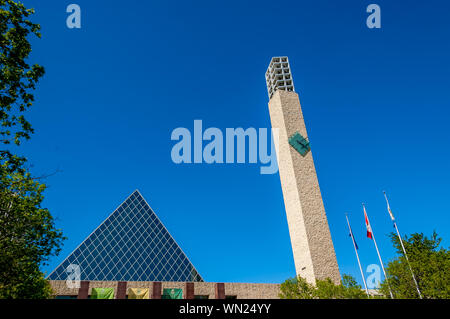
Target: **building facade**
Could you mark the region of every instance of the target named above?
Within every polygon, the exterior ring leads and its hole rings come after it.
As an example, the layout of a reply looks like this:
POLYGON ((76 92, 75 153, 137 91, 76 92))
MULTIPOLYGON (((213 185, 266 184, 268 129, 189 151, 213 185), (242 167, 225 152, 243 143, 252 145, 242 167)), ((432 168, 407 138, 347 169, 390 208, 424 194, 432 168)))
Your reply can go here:
POLYGON ((181 299, 279 299, 280 284, 237 283, 190 282, 157 282, 135 281, 126 282, 108 281, 82 281, 79 288, 70 288, 65 281, 57 280, 50 282, 57 299, 87 299, 91 297, 93 288, 114 288, 114 299, 127 299, 131 289, 135 288, 148 289, 148 295, 149 299, 164 299, 164 291, 174 289, 180 289, 182 292, 181 299))
POLYGON ((310 145, 298 95, 294 90, 293 82, 290 65, 287 57, 273 57, 266 73, 266 81, 269 99, 269 109, 272 128, 278 129, 279 139, 277 150, 277 157, 280 177, 295 264, 296 273, 312 283, 317 279, 329 278, 336 283, 340 283, 340 275, 318 181, 310 145))
POLYGON ((180 247, 137 189, 115 210, 48 276, 48 280, 65 280, 69 277, 75 277, 80 280, 101 281, 174 281, 197 282, 203 281, 203 279, 180 247))

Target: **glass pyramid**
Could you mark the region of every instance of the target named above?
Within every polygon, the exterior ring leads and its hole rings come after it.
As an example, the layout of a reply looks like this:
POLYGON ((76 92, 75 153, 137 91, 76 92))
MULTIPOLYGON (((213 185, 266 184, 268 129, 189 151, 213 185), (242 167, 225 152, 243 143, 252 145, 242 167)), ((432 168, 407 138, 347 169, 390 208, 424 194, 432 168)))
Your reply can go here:
POLYGON ((81 280, 116 281, 168 281, 197 282, 203 280, 192 264, 137 189, 48 276, 48 280, 67 280, 69 275, 73 273, 73 265, 79 265, 81 280))

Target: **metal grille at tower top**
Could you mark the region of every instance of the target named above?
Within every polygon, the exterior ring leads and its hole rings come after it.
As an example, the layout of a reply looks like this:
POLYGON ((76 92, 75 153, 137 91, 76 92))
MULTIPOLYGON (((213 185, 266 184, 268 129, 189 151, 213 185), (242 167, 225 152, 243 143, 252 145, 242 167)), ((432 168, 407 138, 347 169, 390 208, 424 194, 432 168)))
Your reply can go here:
POLYGON ((276 90, 280 89, 281 90, 291 91, 294 92, 294 86, 288 57, 273 57, 268 68, 266 72, 266 82, 268 93, 269 99, 272 97, 276 90))

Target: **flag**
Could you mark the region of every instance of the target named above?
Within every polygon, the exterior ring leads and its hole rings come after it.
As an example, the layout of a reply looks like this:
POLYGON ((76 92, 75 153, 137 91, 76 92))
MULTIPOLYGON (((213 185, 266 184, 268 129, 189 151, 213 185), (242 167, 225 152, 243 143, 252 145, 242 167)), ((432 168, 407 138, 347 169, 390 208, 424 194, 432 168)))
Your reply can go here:
POLYGON ((389 202, 387 205, 388 211, 393 222, 394 220, 395 222, 395 219, 389 205, 389 202))
POLYGON ((387 204, 387 208, 390 216, 393 222, 395 222, 395 219, 392 212, 387 198, 386 193, 384 193, 387 204))
POLYGON ((350 225, 349 224, 350 233, 349 235, 352 239, 356 249, 359 249, 355 239, 350 225))
POLYGON ((373 238, 373 234, 371 226, 366 212, 365 206, 363 205, 365 221, 367 232, 367 237, 371 239, 373 238))

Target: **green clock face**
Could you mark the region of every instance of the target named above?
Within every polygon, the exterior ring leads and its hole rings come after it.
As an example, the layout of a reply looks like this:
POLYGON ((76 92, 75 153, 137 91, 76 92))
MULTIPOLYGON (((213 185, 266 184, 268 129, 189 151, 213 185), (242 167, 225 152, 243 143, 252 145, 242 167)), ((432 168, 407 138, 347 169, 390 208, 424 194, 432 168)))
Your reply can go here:
POLYGON ((306 140, 299 132, 295 132, 290 138, 289 136, 289 144, 299 153, 304 157, 310 150, 310 146, 309 141, 306 140))

